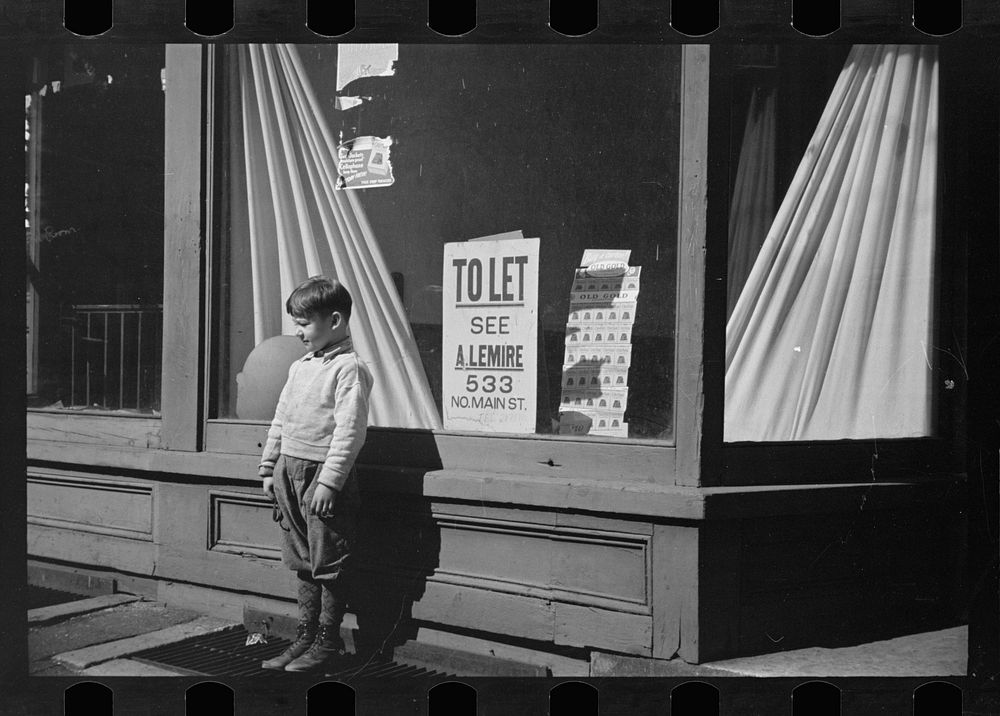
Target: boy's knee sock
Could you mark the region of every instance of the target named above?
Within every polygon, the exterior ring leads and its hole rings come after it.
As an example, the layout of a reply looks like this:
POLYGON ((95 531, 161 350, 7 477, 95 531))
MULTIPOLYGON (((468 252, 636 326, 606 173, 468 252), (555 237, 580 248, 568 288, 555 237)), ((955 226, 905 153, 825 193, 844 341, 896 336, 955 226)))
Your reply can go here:
POLYGON ((346 611, 346 602, 341 585, 336 581, 322 583, 322 603, 320 617, 320 624, 335 627, 339 627, 346 611))
POLYGON ((304 623, 315 626, 319 621, 322 604, 321 588, 319 584, 313 580, 308 573, 298 573, 298 596, 299 620, 304 623))

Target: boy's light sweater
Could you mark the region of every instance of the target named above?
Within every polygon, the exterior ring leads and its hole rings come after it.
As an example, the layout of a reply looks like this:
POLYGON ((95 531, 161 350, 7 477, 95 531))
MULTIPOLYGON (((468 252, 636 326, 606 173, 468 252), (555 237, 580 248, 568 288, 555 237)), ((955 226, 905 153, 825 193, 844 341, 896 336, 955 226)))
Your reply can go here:
POLYGON ((269 430, 260 465, 267 472, 272 471, 280 454, 324 463, 317 481, 338 491, 342 489, 366 437, 369 401, 373 380, 369 370, 353 351, 351 340, 347 338, 321 352, 310 352, 290 366, 287 381, 281 392, 274 418, 269 430))

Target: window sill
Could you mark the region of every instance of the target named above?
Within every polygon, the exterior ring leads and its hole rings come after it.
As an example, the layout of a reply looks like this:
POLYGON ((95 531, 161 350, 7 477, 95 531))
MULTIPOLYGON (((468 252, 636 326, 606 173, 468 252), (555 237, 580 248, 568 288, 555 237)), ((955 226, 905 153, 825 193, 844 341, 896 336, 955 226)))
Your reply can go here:
POLYGON ((26 416, 27 435, 29 440, 48 440, 64 443, 74 443, 156 449, 160 447, 162 420, 158 417, 88 412, 82 413, 59 410, 48 410, 28 409, 26 416))
POLYGON ((123 410, 105 410, 66 408, 32 407, 27 407, 26 412, 30 414, 62 415, 75 416, 87 416, 109 418, 144 419, 151 419, 160 420, 161 416, 159 412, 155 411, 147 413, 123 410))
MULTIPOLYGON (((548 479, 561 475, 598 480, 674 485, 676 448, 662 443, 627 441, 611 442, 552 436, 469 433, 372 427, 368 431, 368 438, 358 462, 364 464, 430 470, 457 470, 525 475, 548 479)), ((268 429, 268 423, 248 421, 212 420, 206 424, 205 451, 236 453, 259 457, 268 429)))

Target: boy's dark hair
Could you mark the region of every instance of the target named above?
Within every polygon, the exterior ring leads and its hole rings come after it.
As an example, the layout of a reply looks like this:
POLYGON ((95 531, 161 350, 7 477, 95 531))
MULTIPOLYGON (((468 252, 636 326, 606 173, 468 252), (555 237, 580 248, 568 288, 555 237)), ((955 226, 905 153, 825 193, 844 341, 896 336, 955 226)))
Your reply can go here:
POLYGON ((352 299, 349 292, 339 281, 323 276, 312 276, 293 290, 286 302, 286 311, 295 318, 308 318, 314 315, 329 315, 335 312, 339 312, 345 322, 349 321, 352 309, 352 299))

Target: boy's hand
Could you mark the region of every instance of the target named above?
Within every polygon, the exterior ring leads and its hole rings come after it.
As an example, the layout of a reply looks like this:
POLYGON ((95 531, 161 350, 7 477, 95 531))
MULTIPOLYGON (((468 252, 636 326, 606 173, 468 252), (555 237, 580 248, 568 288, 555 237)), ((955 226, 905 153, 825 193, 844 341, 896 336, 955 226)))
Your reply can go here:
POLYGON ((321 483, 317 483, 311 503, 310 508, 311 513, 322 518, 332 516, 337 495, 337 491, 321 483))
POLYGON ((268 476, 263 478, 262 488, 265 495, 272 500, 276 499, 275 498, 273 490, 273 485, 274 481, 272 476, 268 476))

